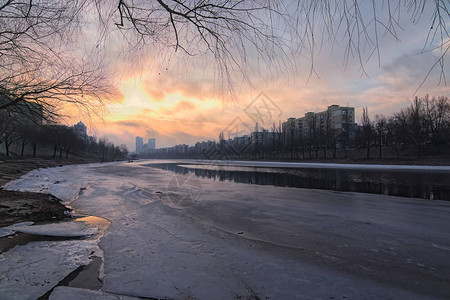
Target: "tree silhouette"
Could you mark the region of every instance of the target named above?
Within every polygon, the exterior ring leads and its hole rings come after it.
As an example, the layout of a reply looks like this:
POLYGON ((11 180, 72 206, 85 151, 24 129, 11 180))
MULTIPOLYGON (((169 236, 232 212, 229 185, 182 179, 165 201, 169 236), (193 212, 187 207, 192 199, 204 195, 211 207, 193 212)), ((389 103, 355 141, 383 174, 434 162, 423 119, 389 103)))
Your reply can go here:
POLYGON ((110 38, 119 30, 122 34, 122 52, 134 53, 139 47, 156 47, 193 57, 205 56, 211 58, 216 77, 230 91, 234 90, 240 79, 249 79, 249 72, 258 72, 263 75, 275 72, 286 73, 297 57, 304 57, 311 65, 311 75, 315 74, 315 63, 323 47, 336 48, 342 45, 345 49, 344 59, 347 63, 352 58, 356 58, 364 75, 366 61, 374 56, 380 61, 382 54, 381 45, 386 37, 399 38, 398 32, 408 25, 420 22, 429 28, 423 44, 422 53, 433 51, 438 56, 424 76, 426 78, 434 68, 441 68, 441 80, 445 81, 444 63, 450 48, 450 35, 447 27, 449 11, 448 1, 403 0, 370 1, 363 3, 347 0, 298 1, 242 0, 160 0, 152 1, 136 0, 96 1, 64 0, 18 1, 8 0, 0 3, 0 94, 7 96, 0 105, 0 110, 7 110, 21 102, 29 101, 41 104, 47 116, 57 116, 60 103, 69 103, 91 112, 102 108, 102 101, 114 94, 114 85, 109 77, 110 72, 102 59, 110 38), (100 31, 89 36, 85 36, 92 26, 100 31), (83 47, 87 48, 87 54, 82 51, 83 47))
MULTIPOLYGON (((445 81, 444 63, 450 48, 448 25, 449 6, 447 1, 405 0, 368 1, 364 2, 349 0, 296 1, 244 0, 159 0, 155 1, 119 0, 112 5, 109 16, 114 20, 117 27, 127 33, 131 30, 140 37, 138 41, 142 43, 154 43, 177 50, 181 50, 189 55, 211 54, 218 67, 219 75, 226 78, 229 85, 233 86, 232 78, 234 71, 247 72, 247 67, 260 70, 257 66, 262 63, 267 64, 269 69, 286 71, 292 62, 293 57, 301 55, 310 62, 311 70, 310 75, 315 74, 315 64, 321 49, 327 45, 331 48, 344 47, 344 60, 347 65, 351 58, 357 59, 362 74, 366 74, 365 66, 367 61, 374 56, 380 62, 383 54, 381 48, 383 40, 390 37, 398 41, 400 46, 399 33, 404 27, 421 22, 428 30, 428 35, 424 39, 421 53, 432 51, 438 53, 437 58, 424 75, 424 81, 436 66, 441 69, 441 80, 445 81), (258 57, 255 64, 251 64, 254 56, 258 57), (428 22, 421 20, 430 17, 428 22)), ((105 5, 104 1, 97 0, 98 6, 105 5)))
MULTIPOLYGON (((0 109, 9 113, 28 102, 39 104, 47 119, 53 119, 59 115, 58 110, 62 103, 70 103, 82 109, 95 110, 101 107, 102 99, 110 95, 114 91, 102 62, 95 59, 93 55, 88 58, 82 56, 77 43, 82 43, 78 38, 81 24, 80 11, 87 4, 83 1, 72 0, 58 1, 45 0, 41 1, 15 1, 7 0, 0 5, 0 109)), ((30 116, 30 111, 20 111, 25 116, 30 116)))
POLYGON ((369 117, 368 108, 366 107, 367 108, 363 108, 363 114, 361 120, 361 122, 363 137, 362 136, 367 151, 366 154, 366 158, 369 159, 370 157, 370 149, 372 138, 372 130, 373 132, 372 124, 369 117))

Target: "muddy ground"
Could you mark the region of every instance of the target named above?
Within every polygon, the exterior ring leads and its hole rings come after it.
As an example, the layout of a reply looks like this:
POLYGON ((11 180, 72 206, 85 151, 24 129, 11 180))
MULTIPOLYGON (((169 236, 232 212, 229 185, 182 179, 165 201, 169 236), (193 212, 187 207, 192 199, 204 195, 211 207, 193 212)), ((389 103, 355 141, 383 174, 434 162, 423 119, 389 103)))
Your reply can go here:
POLYGON ((68 217, 65 211, 70 211, 70 209, 64 206, 59 199, 51 195, 38 193, 9 191, 1 189, 2 186, 9 181, 16 179, 32 170, 40 168, 54 167, 71 164, 90 163, 99 161, 93 159, 85 158, 57 159, 36 158, 8 159, 1 160, 0 158, 0 227, 7 226, 15 223, 27 221, 40 222, 44 222, 62 220, 68 217))
POLYGON ((37 223, 41 222, 62 220, 68 217, 66 212, 71 210, 63 205, 58 198, 48 194, 35 193, 31 192, 23 192, 0 190, 0 227, 8 226, 18 222, 31 221, 37 223))

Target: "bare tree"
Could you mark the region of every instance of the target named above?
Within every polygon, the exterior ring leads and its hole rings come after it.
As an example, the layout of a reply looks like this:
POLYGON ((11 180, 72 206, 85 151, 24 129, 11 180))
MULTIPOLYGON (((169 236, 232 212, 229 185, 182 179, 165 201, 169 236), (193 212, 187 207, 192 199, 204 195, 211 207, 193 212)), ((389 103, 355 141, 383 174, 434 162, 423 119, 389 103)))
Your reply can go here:
POLYGON ((448 1, 402 0, 370 1, 362 4, 358 1, 343 0, 335 1, 206 0, 127 0, 105 1, 63 0, 21 1, 5 0, 0 5, 0 94, 5 96, 0 106, 0 110, 7 110, 21 102, 28 101, 40 104, 47 116, 55 116, 61 103, 74 104, 83 109, 94 110, 100 108, 103 100, 113 89, 106 67, 101 61, 103 46, 117 27, 129 43, 123 43, 127 50, 150 45, 183 53, 189 56, 208 56, 215 65, 215 75, 232 91, 235 87, 235 74, 241 74, 246 80, 249 71, 267 75, 274 70, 283 72, 299 54, 307 57, 311 65, 311 74, 314 74, 315 59, 326 42, 332 46, 345 45, 345 60, 355 57, 360 62, 361 72, 365 74, 364 63, 373 56, 382 57, 380 46, 385 35, 397 39, 404 20, 417 23, 427 11, 432 13, 428 25, 429 30, 422 52, 435 51, 439 56, 430 69, 441 67, 441 80, 445 81, 444 64, 450 48, 450 42, 447 22, 449 13, 448 1), (89 26, 101 28, 90 44, 85 42, 84 32, 89 26), (89 50, 89 58, 77 47, 80 42, 89 50), (94 10, 99 19, 92 18, 94 10))
MULTIPOLYGON (((76 51, 74 46, 79 42, 75 37, 80 36, 78 30, 81 23, 78 17, 80 9, 86 5, 85 1, 72 0, 58 1, 5 1, 0 6, 0 110, 10 111, 27 102, 40 104, 44 117, 51 118, 57 116, 61 103, 69 103, 84 109, 89 109, 101 107, 102 98, 111 94, 113 88, 109 81, 104 65, 91 55, 89 59, 85 59, 80 51, 76 51)), ((29 111, 22 110, 23 115, 29 115, 29 111)))
POLYGON ((390 149, 394 150, 396 159, 399 159, 400 155, 400 147, 403 143, 406 135, 405 133, 406 131, 402 125, 402 124, 395 115, 388 117, 386 123, 386 141, 390 149))
POLYGON ((417 155, 419 159, 422 153, 422 149, 427 139, 427 135, 428 127, 426 123, 425 110, 424 104, 422 99, 416 97, 411 105, 407 110, 412 141, 415 146, 416 146, 417 150, 417 155))
POLYGON ((121 144, 119 147, 120 151, 120 155, 123 157, 127 157, 129 153, 127 146, 125 144, 121 144))
POLYGON ((431 139, 434 145, 437 146, 445 141, 444 137, 445 133, 445 129, 449 126, 450 118, 450 104, 447 97, 443 96, 436 98, 434 97, 430 99, 427 94, 423 99, 425 112, 428 125, 431 135, 431 139))
POLYGON ((334 1, 206 0, 158 0, 154 1, 136 0, 97 1, 70 0, 14 1, 8 0, 0 4, 0 93, 8 95, 10 101, 0 107, 5 108, 21 101, 35 101, 47 105, 49 112, 54 112, 54 106, 61 101, 79 104, 84 108, 99 102, 111 88, 105 73, 105 66, 92 60, 93 54, 101 53, 103 44, 117 28, 122 32, 125 46, 134 50, 140 45, 170 49, 191 56, 210 56, 214 62, 217 77, 232 91, 235 86, 234 78, 237 72, 247 78, 248 69, 265 75, 267 70, 284 71, 299 54, 306 56, 311 64, 311 73, 314 73, 314 63, 321 47, 326 43, 336 46, 340 44, 345 45, 345 60, 356 57, 364 74, 364 62, 373 56, 381 57, 380 45, 385 36, 397 37, 403 21, 418 23, 426 12, 431 12, 430 28, 422 52, 433 50, 438 52, 439 56, 432 68, 441 66, 442 74, 441 80, 445 80, 443 65, 450 46, 449 34, 447 27, 449 9, 447 1, 405 0, 370 1, 365 3, 347 0, 334 1), (88 46, 82 31, 88 26, 99 27, 101 31, 88 46), (87 61, 80 52, 72 50, 82 41, 86 47, 93 46, 87 61), (92 18, 94 10, 98 18, 92 18))
POLYGON ((102 137, 104 138, 100 138, 98 142, 99 152, 101 153, 102 157, 102 161, 106 161, 107 159, 107 157, 111 149, 110 148, 110 143, 106 137, 102 137))
POLYGON ((29 140, 32 147, 32 156, 35 157, 36 157, 37 153, 37 147, 42 141, 42 127, 38 126, 30 126, 27 131, 28 139, 29 140))
POLYGON ((387 124, 387 120, 385 116, 381 115, 376 115, 375 118, 374 127, 377 137, 378 141, 377 142, 379 150, 379 157, 381 160, 382 156, 382 147, 384 146, 386 138, 387 124))
POLYGON ((383 39, 390 38, 399 41, 399 32, 411 23, 415 25, 430 15, 430 21, 424 25, 429 28, 421 53, 435 51, 439 55, 427 74, 423 74, 425 79, 434 68, 441 67, 441 80, 445 81, 444 64, 450 48, 449 32, 447 26, 449 11, 448 1, 406 0, 369 1, 365 2, 349 0, 298 1, 242 0, 160 0, 154 1, 132 0, 120 0, 110 3, 109 9, 105 8, 105 1, 97 0, 97 6, 104 8, 100 13, 104 24, 109 24, 111 19, 115 20, 115 24, 126 34, 132 29, 138 36, 141 43, 154 43, 176 50, 181 50, 189 55, 211 54, 217 66, 219 76, 226 79, 229 85, 233 86, 232 76, 234 71, 246 72, 248 65, 256 69, 262 61, 270 68, 288 68, 292 58, 299 54, 305 57, 311 63, 311 76, 315 73, 315 62, 322 48, 327 44, 334 48, 342 45, 345 49, 344 59, 347 64, 351 58, 356 58, 360 65, 361 73, 366 74, 365 65, 368 59, 375 57, 381 62, 383 39), (254 56, 260 58, 255 60, 253 65, 251 61, 254 56))
POLYGON ((42 140, 44 144, 49 145, 53 148, 53 153, 52 158, 55 158, 57 154, 58 148, 62 147, 61 146, 62 134, 62 126, 56 125, 47 125, 42 128, 42 140))
POLYGON ((306 117, 306 124, 308 133, 307 138, 307 142, 309 149, 309 158, 312 158, 312 151, 314 147, 314 149, 316 154, 315 158, 318 158, 318 146, 319 142, 318 138, 318 124, 317 115, 314 113, 307 113, 305 119, 306 117))
POLYGON ((366 149, 366 158, 370 160, 370 149, 372 138, 372 123, 371 123, 367 107, 363 109, 363 114, 361 119, 363 139, 366 149))
POLYGON ((444 62, 449 53, 450 45, 448 26, 449 5, 447 1, 408 0, 366 1, 341 0, 307 1, 297 1, 298 8, 295 13, 301 25, 299 29, 300 43, 309 55, 311 63, 311 74, 314 74, 314 63, 321 49, 326 44, 345 47, 345 64, 348 64, 350 59, 355 58, 359 62, 361 73, 366 74, 365 66, 367 61, 374 56, 381 65, 383 39, 389 38, 394 39, 400 44, 399 33, 406 26, 422 22, 424 18, 429 18, 429 22, 424 24, 428 30, 428 35, 424 37, 423 48, 418 50, 422 53, 433 51, 437 52, 437 58, 424 75, 424 82, 433 69, 440 68, 441 76, 440 81, 445 81, 445 75, 444 62))
POLYGON ((424 146, 428 138, 428 126, 426 117, 425 112, 425 108, 423 99, 416 97, 410 107, 403 109, 398 113, 396 115, 397 120, 400 122, 400 126, 404 128, 406 132, 405 133, 408 139, 408 141, 416 147, 417 155, 418 158, 421 158, 423 146, 424 146))
POLYGON ((16 123, 14 119, 8 114, 5 112, 0 111, 0 144, 4 142, 5 148, 5 152, 6 156, 10 156, 10 147, 13 142, 18 139, 18 135, 16 127, 16 123))

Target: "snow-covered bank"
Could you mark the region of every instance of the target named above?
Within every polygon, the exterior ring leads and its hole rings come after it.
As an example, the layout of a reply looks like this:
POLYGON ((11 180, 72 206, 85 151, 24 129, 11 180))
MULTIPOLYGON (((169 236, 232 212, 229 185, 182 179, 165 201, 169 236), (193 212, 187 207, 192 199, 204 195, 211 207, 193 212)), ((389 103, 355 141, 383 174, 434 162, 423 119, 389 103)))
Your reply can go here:
MULTIPOLYGON (((112 224, 98 243, 104 254, 103 292, 97 293, 76 289, 67 290, 74 298, 89 297, 111 299, 116 295, 177 299, 277 299, 346 298, 361 299, 446 297, 450 292, 450 263, 448 259, 450 244, 450 203, 442 201, 429 201, 363 194, 251 185, 198 178, 195 188, 202 191, 200 199, 183 208, 175 205, 179 199, 184 199, 192 186, 172 186, 174 175, 180 185, 186 183, 187 176, 142 166, 147 162, 106 165, 74 166, 41 170, 29 174, 9 184, 8 188, 44 190, 68 201, 77 212, 107 218, 112 224)), ((58 271, 70 265, 63 253, 53 254, 60 259, 46 264, 49 253, 32 243, 26 246, 19 246, 0 256, 0 268, 27 273, 27 267, 18 261, 30 258, 30 263, 45 265, 45 271, 63 279, 66 273, 58 271), (32 257, 43 258, 39 262, 32 257)), ((20 295, 24 285, 34 286, 34 281, 24 280, 20 284, 7 277, 0 277, 0 294, 20 295)), ((57 288, 49 298, 60 299, 67 288, 57 288)), ((40 274, 43 281, 58 282, 47 274, 40 274)), ((84 248, 83 241, 71 241, 84 248)))

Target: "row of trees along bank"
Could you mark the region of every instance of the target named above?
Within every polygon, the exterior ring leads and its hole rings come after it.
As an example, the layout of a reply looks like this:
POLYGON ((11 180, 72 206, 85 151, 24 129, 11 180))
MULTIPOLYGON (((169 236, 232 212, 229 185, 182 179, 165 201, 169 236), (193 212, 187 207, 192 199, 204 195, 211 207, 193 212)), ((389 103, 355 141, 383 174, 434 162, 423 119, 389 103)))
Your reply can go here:
POLYGON ((353 127, 353 134, 349 134, 349 126, 338 132, 319 122, 313 120, 309 122, 307 131, 302 130, 292 131, 283 130, 280 123, 277 127, 274 123, 272 128, 268 130, 255 126, 255 131, 245 139, 241 137, 237 143, 236 140, 226 140, 222 132, 217 141, 198 142, 195 146, 179 145, 158 150, 143 156, 150 158, 181 158, 214 159, 254 159, 285 160, 335 158, 366 159, 379 158, 403 159, 429 157, 450 157, 450 104, 447 96, 431 97, 427 96, 420 98, 416 97, 409 106, 389 116, 377 115, 372 118, 369 114, 369 110, 364 108, 360 123, 353 127))
POLYGON ((122 159, 128 156, 128 152, 127 148, 124 144, 117 146, 107 140, 107 138, 98 138, 94 136, 89 136, 85 134, 79 134, 75 128, 63 125, 53 124, 42 124, 42 119, 30 117, 30 114, 24 115, 12 115, 5 111, 0 111, 0 145, 4 150, 5 156, 10 156, 13 154, 23 156, 28 148, 33 157, 46 155, 50 155, 54 158, 69 158, 69 154, 73 153, 89 155, 96 157, 104 161, 122 159), (16 149, 16 153, 13 153, 12 149, 16 149))

